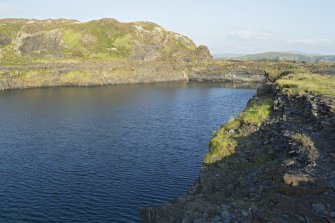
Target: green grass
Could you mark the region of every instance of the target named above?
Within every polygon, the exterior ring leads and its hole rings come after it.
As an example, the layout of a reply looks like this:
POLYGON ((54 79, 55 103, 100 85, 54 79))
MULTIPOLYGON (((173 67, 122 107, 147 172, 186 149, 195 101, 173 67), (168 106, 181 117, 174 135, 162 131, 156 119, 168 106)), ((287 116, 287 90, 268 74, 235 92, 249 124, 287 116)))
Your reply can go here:
POLYGON ((256 124, 260 123, 265 119, 267 118, 271 111, 272 105, 273 107, 273 102, 272 98, 268 97, 265 98, 255 99, 251 101, 250 102, 246 109, 242 114, 240 118, 242 122, 249 124, 256 124))
POLYGON ((74 84, 79 86, 79 85, 83 86, 89 84, 91 81, 92 83, 92 77, 89 72, 74 70, 75 71, 71 71, 63 75, 62 74, 61 80, 63 83, 74 84))
POLYGON ((261 67, 268 75, 271 79, 275 80, 292 73, 306 72, 306 68, 301 64, 292 63, 290 62, 285 62, 282 61, 278 62, 265 62, 261 63, 261 67))
POLYGON ((4 48, 2 50, 3 54, 2 52, 4 58, 0 60, 0 64, 5 65, 13 65, 26 64, 31 62, 32 60, 32 59, 25 56, 20 56, 16 55, 13 49, 13 46, 11 45, 4 48))
POLYGON ((240 137, 248 136, 248 132, 243 131, 243 128, 239 127, 244 124, 249 124, 256 125, 264 121, 268 117, 271 112, 273 105, 273 101, 271 97, 263 97, 261 98, 255 98, 251 100, 248 104, 246 108, 237 118, 230 121, 219 129, 210 141, 209 146, 209 153, 206 154, 204 161, 206 164, 210 164, 222 160, 222 159, 231 155, 235 152, 238 146, 238 141, 240 137), (236 133, 229 133, 229 129, 234 129, 236 133))
POLYGON ((277 85, 279 89, 286 93, 291 94, 299 94, 301 95, 308 92, 315 94, 333 96, 335 96, 335 75, 323 75, 307 73, 299 73, 297 74, 291 74, 280 79, 276 81, 277 85))
POLYGON ((71 29, 66 29, 68 30, 64 30, 63 34, 63 38, 64 42, 65 43, 67 47, 71 48, 75 48, 80 46, 80 45, 82 34, 83 33, 77 32, 71 29))

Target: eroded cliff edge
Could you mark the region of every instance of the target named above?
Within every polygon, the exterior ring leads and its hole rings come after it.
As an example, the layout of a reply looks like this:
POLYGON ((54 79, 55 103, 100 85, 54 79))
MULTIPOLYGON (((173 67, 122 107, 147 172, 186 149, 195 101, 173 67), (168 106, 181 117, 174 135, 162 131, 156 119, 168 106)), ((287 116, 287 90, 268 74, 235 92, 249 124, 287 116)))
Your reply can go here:
POLYGON ((272 64, 272 68, 267 70, 267 79, 259 89, 256 96, 249 102, 246 108, 239 116, 225 125, 214 135, 209 144, 210 149, 205 158, 198 180, 185 196, 158 207, 145 208, 141 210, 141 217, 143 222, 198 222, 334 222, 335 218, 335 73, 321 71, 325 69, 309 69, 295 64, 285 65, 272 64))

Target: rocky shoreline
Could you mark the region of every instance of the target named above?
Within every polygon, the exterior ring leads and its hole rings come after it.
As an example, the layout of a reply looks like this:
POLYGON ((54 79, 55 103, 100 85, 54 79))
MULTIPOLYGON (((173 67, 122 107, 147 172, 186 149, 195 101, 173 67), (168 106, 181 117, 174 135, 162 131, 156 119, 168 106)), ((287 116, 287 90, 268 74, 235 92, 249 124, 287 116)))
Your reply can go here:
MULTIPOLYGON (((306 92, 301 94, 287 93, 291 88, 285 89, 277 84, 275 78, 268 76, 267 80, 258 91, 257 95, 250 101, 246 109, 255 101, 264 101, 266 97, 272 100, 271 113, 267 118, 258 123, 245 123, 235 126, 230 123, 226 124, 229 128, 223 127, 221 134, 231 134, 237 143, 236 149, 228 155, 221 159, 214 159, 215 162, 205 163, 200 172, 199 178, 188 194, 169 203, 156 207, 144 208, 140 210, 142 222, 181 222, 185 223, 232 222, 335 222, 335 97, 306 92)), ((289 72, 284 72, 281 76, 289 72)))
POLYGON ((230 70, 220 67, 213 70, 206 70, 206 65, 190 63, 181 63, 174 61, 167 60, 159 61, 137 61, 125 60, 127 61, 101 62, 86 62, 45 64, 15 65, 0 66, 0 90, 17 89, 48 87, 71 86, 96 86, 122 84, 149 83, 179 81, 210 81, 233 82, 258 83, 262 82, 265 77, 265 72, 261 70, 248 71, 247 69, 230 70), (196 70, 196 66, 204 66, 204 70, 196 70))

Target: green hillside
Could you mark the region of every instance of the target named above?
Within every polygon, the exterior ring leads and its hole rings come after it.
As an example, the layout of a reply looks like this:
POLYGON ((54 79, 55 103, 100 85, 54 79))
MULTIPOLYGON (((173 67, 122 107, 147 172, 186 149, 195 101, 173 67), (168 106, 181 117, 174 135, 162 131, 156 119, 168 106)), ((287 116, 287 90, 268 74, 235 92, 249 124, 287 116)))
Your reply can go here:
POLYGON ((94 60, 117 60, 122 59, 139 60, 176 59, 185 61, 206 60, 212 58, 206 46, 202 46, 197 47, 191 39, 176 33, 168 31, 162 27, 156 24, 148 22, 143 22, 121 23, 114 19, 104 19, 87 22, 81 22, 74 20, 61 19, 53 20, 2 19, 0 21, 0 64, 9 64, 47 63, 51 61, 58 61, 62 62, 67 61, 94 60))

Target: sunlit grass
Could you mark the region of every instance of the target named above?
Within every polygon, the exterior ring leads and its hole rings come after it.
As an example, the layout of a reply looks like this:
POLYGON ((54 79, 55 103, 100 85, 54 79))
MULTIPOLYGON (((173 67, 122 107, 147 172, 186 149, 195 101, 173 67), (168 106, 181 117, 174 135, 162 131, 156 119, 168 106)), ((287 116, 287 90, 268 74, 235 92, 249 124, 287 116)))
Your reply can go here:
POLYGON ((332 96, 335 96, 335 75, 323 75, 307 73, 299 73, 297 74, 291 74, 280 79, 276 82, 280 89, 285 92, 289 94, 303 94, 309 92, 316 94, 332 96))
POLYGON ((260 64, 262 64, 261 66, 271 79, 277 79, 281 78, 281 77, 292 73, 307 72, 307 68, 300 64, 296 64, 288 62, 282 61, 278 61, 280 62, 265 62, 260 64))
POLYGON ((238 144, 238 138, 241 137, 246 136, 248 133, 244 131, 241 125, 245 124, 250 125, 248 124, 256 125, 264 121, 268 117, 271 112, 273 105, 273 101, 271 97, 263 97, 261 98, 254 98, 248 103, 247 107, 237 118, 230 121, 219 129, 214 136, 210 141, 209 146, 209 153, 207 153, 204 159, 204 163, 210 164, 221 160, 224 158, 229 156, 235 152, 237 148, 238 144), (234 133, 229 133, 230 129, 234 129, 234 133))

